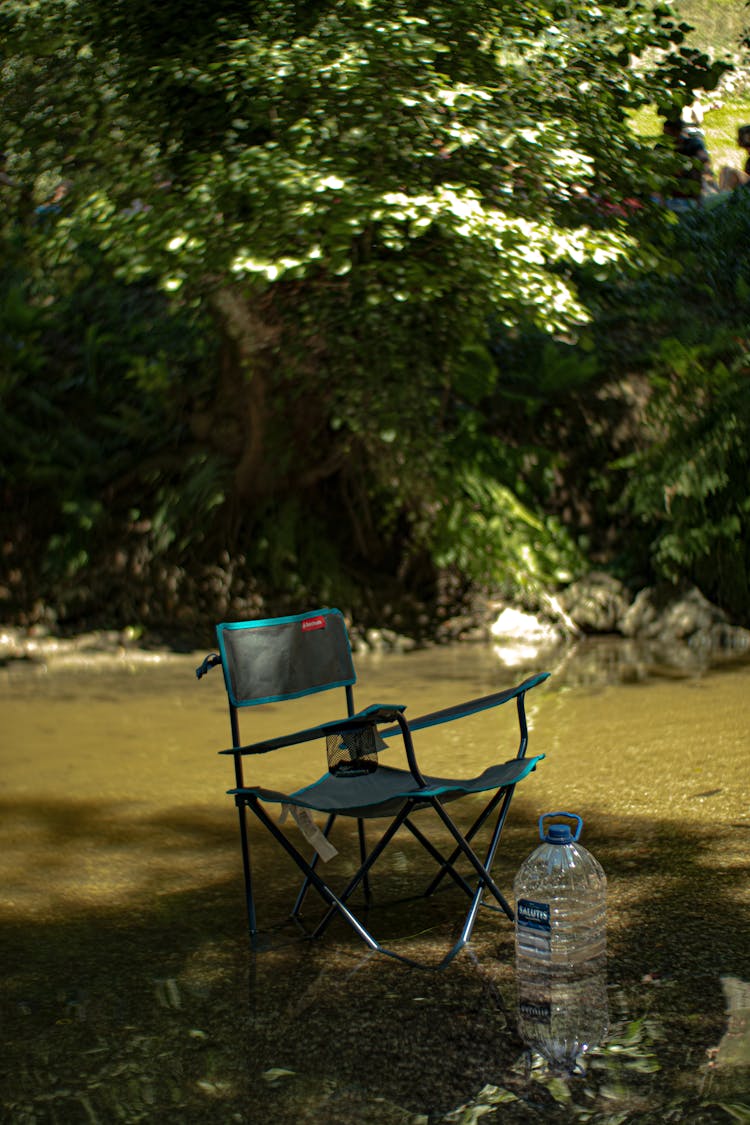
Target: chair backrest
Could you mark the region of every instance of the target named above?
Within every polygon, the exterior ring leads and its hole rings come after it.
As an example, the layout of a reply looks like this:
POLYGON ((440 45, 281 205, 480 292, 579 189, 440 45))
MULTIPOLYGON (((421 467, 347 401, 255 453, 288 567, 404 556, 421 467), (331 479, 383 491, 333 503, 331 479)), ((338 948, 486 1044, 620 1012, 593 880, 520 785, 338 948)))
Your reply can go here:
POLYGON ((350 644, 343 616, 339 610, 329 608, 299 615, 219 624, 216 628, 226 688, 230 702, 235 708, 292 699, 338 687, 350 688, 356 681, 350 644))

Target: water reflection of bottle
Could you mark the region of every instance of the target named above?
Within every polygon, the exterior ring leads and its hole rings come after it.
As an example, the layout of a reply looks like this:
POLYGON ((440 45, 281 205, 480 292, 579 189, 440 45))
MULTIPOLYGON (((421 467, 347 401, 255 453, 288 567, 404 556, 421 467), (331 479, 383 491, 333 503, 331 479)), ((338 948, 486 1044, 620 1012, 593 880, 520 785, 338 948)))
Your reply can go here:
POLYGON ((524 1042, 537 1051, 554 1068, 570 1073, 580 1067, 581 1056, 591 1048, 604 1042, 608 1029, 608 1013, 606 973, 602 967, 598 971, 581 974, 574 970, 553 976, 549 974, 542 975, 524 966, 519 968, 517 979, 518 999, 518 1031, 524 1042))

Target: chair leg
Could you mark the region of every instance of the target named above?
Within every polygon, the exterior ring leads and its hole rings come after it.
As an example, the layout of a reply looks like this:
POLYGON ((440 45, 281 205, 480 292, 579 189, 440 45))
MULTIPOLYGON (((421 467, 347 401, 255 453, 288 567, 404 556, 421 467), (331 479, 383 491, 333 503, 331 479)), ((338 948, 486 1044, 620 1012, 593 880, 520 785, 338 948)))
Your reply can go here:
MULTIPOLYGON (((484 894, 489 891, 512 922, 514 914, 492 877, 491 870, 514 788, 510 786, 494 795, 467 833, 462 834, 436 797, 429 802, 455 841, 454 851, 447 860, 421 831, 407 819, 414 808, 409 803, 394 819, 370 853, 366 854, 364 821, 358 820, 361 867, 344 891, 337 896, 316 871, 318 855, 308 862, 274 822, 257 799, 237 799, 239 816, 249 931, 253 952, 259 948, 246 814, 248 806, 288 853, 303 873, 304 881, 295 906, 295 917, 310 886, 314 888, 329 908, 309 937, 318 938, 338 912, 370 949, 415 966, 439 971, 445 968, 469 941, 484 894), (431 892, 447 873, 471 898, 471 904, 459 938, 439 964, 427 966, 381 946, 370 932, 346 906, 347 900, 360 884, 364 883, 369 900, 368 874, 371 869, 398 830, 404 824, 441 867, 427 894, 431 892), (493 831, 484 863, 477 857, 469 842, 502 799, 502 804, 493 831), (475 890, 454 868, 455 860, 462 855, 469 860, 479 879, 475 890)), ((324 829, 327 837, 335 819, 332 813, 324 829)))
POLYGON ((252 875, 249 848, 245 802, 238 799, 237 803, 239 818, 246 905, 251 946, 255 950, 258 945, 257 937, 258 933, 252 881, 252 875))
MULTIPOLYGON (((464 837, 466 841, 470 842, 476 833, 483 825, 499 802, 501 798, 505 797, 505 802, 503 816, 503 823, 507 812, 507 807, 510 799, 506 796, 508 790, 498 790, 493 796, 467 832, 464 837)), ((426 890, 425 897, 432 895, 435 891, 445 875, 450 873, 451 868, 461 853, 461 849, 456 847, 426 890)), ((473 895, 473 888, 471 894, 473 895)))
MULTIPOLYGON (((303 882, 293 908, 291 915, 295 919, 299 917, 302 907, 311 883, 309 877, 306 877, 303 882)), ((333 825, 336 819, 336 814, 330 814, 323 830, 324 837, 328 838, 333 825)), ((313 870, 317 867, 320 857, 316 851, 311 858, 310 865, 313 870)))
MULTIPOLYGON (((475 869, 479 877, 478 895, 477 906, 485 887, 489 890, 493 895, 511 921, 515 920, 512 910, 494 881, 487 867, 483 865, 446 812, 437 798, 433 796, 431 803, 437 814, 453 836, 459 849, 475 869)), ((492 856, 497 845, 496 835, 499 840, 498 825, 493 836, 493 843, 492 856)))
MULTIPOLYGON (((514 918, 513 912, 502 895, 498 895, 491 880, 489 885, 481 874, 479 881, 463 926, 460 936, 441 962, 435 967, 437 971, 442 971, 469 942, 484 893, 488 886, 512 922, 514 918)), ((492 865, 507 814, 514 787, 510 787, 505 793, 503 805, 497 819, 483 867, 488 876, 492 865)), ((460 834, 446 814, 441 817, 457 840, 460 834)), ((488 810, 487 807, 472 827, 472 834, 486 818, 488 810)), ((458 845, 450 862, 466 850, 458 845)), ((483 866, 476 861, 473 865, 478 869, 483 866)), ((493 806, 497 804, 495 800, 489 804, 493 806)), ((444 870, 439 877, 443 877, 444 870)))
MULTIPOLYGON (((411 832, 422 846, 436 861, 441 868, 438 878, 434 880, 435 886, 445 874, 449 874, 457 884, 471 899, 474 894, 474 889, 455 869, 453 865, 461 850, 455 849, 453 857, 447 861, 444 857, 421 830, 408 818, 404 821, 404 825, 411 832)), ((429 888, 423 897, 427 897, 432 892, 429 888)))
POLYGON ((253 797, 248 800, 248 806, 271 833, 297 865, 323 899, 329 906, 329 913, 338 912, 350 925, 372 950, 385 952, 376 940, 348 908, 341 897, 337 897, 313 867, 289 841, 274 821, 266 812, 258 800, 253 797))
MULTIPOLYGON (((484 867, 489 873, 493 863, 507 814, 514 786, 507 793, 495 825, 485 859, 484 867)), ((473 930, 478 910, 481 903, 485 888, 481 880, 478 885, 459 940, 462 945, 467 943, 473 930)), ((514 912, 503 899, 500 904, 511 921, 514 921, 514 912)))
MULTIPOLYGON (((361 818, 357 819, 360 859, 360 864, 364 866, 367 856, 365 829, 365 821, 361 818)), ((371 902, 371 895, 369 879, 369 873, 366 869, 363 879, 363 892, 367 903, 371 902)))
MULTIPOLYGON (((344 904, 360 883, 367 878, 368 872, 385 849, 390 841, 406 819, 408 814, 409 806, 405 806, 393 820, 351 881, 339 896, 339 902, 344 904)), ((332 905, 321 920, 313 932, 313 938, 317 938, 327 927, 335 914, 336 906, 332 905)))

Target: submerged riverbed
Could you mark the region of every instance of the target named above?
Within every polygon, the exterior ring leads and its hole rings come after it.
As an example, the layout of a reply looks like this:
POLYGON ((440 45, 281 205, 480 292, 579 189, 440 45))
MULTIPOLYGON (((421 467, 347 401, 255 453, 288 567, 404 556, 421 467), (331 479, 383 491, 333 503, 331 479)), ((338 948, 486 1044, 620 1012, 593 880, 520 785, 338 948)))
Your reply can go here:
MULTIPOLYGON (((411 717, 515 682, 532 670, 551 670, 552 678, 529 695, 530 752, 546 758, 517 789, 496 867, 497 882, 508 891, 521 860, 536 846, 539 814, 565 808, 584 817, 583 840, 608 874, 608 1040, 589 1055, 583 1075, 553 1074, 522 1042, 516 1029, 512 928, 499 914, 481 913, 471 946, 444 973, 421 972, 370 953, 340 924, 312 946, 282 921, 295 896, 296 873, 261 840, 256 847, 260 924, 270 926, 269 951, 252 957, 246 934, 236 814, 230 798, 231 761, 214 753, 231 741, 220 671, 197 683, 193 670, 203 655, 138 655, 68 664, 12 665, 0 670, 3 817, 0 827, 0 908, 2 920, 2 1121, 29 1122, 362 1123, 585 1122, 749 1120, 750 1060, 750 761, 748 755, 749 661, 713 668, 691 661, 656 667, 633 648, 587 645, 513 670, 490 644, 400 654, 358 656, 357 704, 405 702, 411 717)), ((423 732, 416 746, 425 769, 460 773, 515 754, 514 709, 423 732)), ((425 903, 374 910, 370 918, 409 955, 434 964, 444 951, 461 906, 450 889, 425 903)), ((408 891, 416 864, 418 890, 431 863, 407 838, 386 853, 372 883, 377 902, 408 891)), ((244 720, 246 742, 304 726, 314 718, 307 703, 259 708, 244 720)), ((278 785, 301 783, 323 771, 322 750, 313 745, 282 755, 278 785)), ((274 777, 273 754, 258 761, 259 781, 274 777)), ((341 712, 321 696, 325 719, 341 712)))

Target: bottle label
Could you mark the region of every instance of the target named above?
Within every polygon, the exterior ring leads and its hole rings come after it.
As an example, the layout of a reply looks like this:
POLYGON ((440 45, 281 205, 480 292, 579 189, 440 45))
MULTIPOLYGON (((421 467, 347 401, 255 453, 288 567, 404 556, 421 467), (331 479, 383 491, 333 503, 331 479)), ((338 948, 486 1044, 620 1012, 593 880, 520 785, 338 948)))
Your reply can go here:
POLYGON ((537 1001, 522 999, 519 1003, 519 1012, 522 1018, 530 1022, 549 1026, 551 1023, 551 1003, 543 1001, 537 1001))
POLYGON ((517 923, 519 927, 550 934, 551 928, 550 907, 548 903, 543 903, 530 900, 522 899, 517 902, 517 923))

